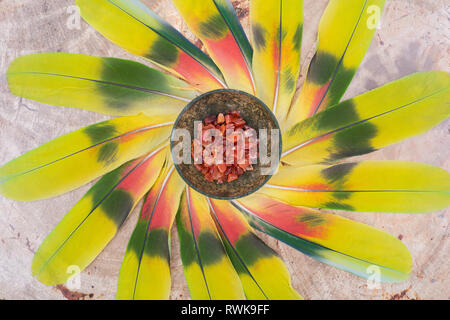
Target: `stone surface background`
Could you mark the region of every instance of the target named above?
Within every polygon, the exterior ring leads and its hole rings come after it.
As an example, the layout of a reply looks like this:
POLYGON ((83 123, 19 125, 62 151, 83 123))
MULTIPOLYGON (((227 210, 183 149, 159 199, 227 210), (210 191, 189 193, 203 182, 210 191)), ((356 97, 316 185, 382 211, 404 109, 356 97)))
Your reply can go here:
MULTIPOLYGON (((53 138, 107 118, 87 111, 54 107, 16 97, 9 93, 4 74, 10 62, 20 55, 38 52, 61 51, 141 60, 125 52, 111 43, 82 21, 79 28, 73 28, 73 0, 0 0, 0 165, 53 138)), ((414 260, 413 271, 409 281, 399 284, 386 284, 377 289, 369 289, 365 280, 320 263, 273 239, 261 236, 283 256, 292 274, 294 287, 307 299, 450 299, 449 265, 450 257, 449 224, 450 210, 425 215, 350 213, 339 213, 356 220, 377 227, 399 237, 409 247, 414 260)), ((121 261, 130 235, 137 219, 137 211, 130 215, 119 234, 102 253, 81 275, 81 288, 71 292, 66 286, 46 287, 31 277, 30 268, 33 254, 45 237, 90 186, 86 186, 70 193, 48 200, 26 203, 16 202, 0 197, 0 299, 110 299, 114 298, 121 261)), ((450 3, 446 0, 387 0, 381 27, 377 32, 372 45, 346 95, 351 97, 413 72, 436 69, 450 71, 450 3)), ((363 158, 420 161, 450 170, 450 121, 448 120, 427 133, 374 153, 363 158)), ((302 67, 303 75, 314 52, 318 22, 328 0, 305 0, 305 15, 302 67)), ((172 232, 173 299, 189 299, 179 256, 177 234, 172 232)), ((191 39, 195 41, 169 0, 143 0, 148 5, 191 39)), ((248 30, 248 0, 233 1, 246 30, 248 30)))

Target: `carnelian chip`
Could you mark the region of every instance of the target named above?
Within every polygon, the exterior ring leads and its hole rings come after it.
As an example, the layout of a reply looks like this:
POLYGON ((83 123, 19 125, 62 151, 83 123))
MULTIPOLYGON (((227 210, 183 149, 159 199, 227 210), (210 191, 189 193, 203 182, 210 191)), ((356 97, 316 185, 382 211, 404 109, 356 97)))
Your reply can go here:
POLYGON ((247 171, 252 171, 253 167, 251 164, 252 160, 256 160, 258 156, 256 131, 250 127, 240 115, 238 111, 234 110, 226 114, 211 115, 207 117, 198 125, 197 129, 201 134, 200 139, 194 139, 191 147, 196 169, 202 173, 207 181, 222 184, 226 182, 231 182, 236 180, 247 171), (224 136, 222 144, 219 139, 224 136), (219 149, 216 146, 220 146, 223 150, 219 149), (219 130, 214 133, 213 130, 219 130), (221 158, 221 151, 223 153, 221 158))

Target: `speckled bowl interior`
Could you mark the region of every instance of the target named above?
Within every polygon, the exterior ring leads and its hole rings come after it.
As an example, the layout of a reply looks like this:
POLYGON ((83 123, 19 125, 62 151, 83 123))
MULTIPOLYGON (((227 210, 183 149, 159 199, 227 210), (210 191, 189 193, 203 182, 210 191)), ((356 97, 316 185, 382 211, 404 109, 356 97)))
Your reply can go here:
MULTIPOLYGON (((259 132, 259 129, 268 129, 268 145, 271 146, 270 135, 270 130, 275 129, 280 129, 277 121, 273 114, 262 101, 251 95, 241 91, 226 89, 208 92, 191 101, 180 114, 175 123, 174 129, 185 129, 189 131, 192 138, 194 137, 194 121, 201 121, 209 115, 216 115, 220 113, 226 113, 236 110, 241 114, 242 118, 246 120, 247 124, 259 132)), ((196 169, 193 163, 189 164, 182 163, 175 166, 180 175, 187 184, 199 192, 209 197, 220 199, 233 199, 245 196, 254 192, 264 185, 270 179, 270 175, 262 175, 258 158, 258 163, 253 165, 254 171, 247 171, 236 180, 229 183, 217 184, 214 182, 208 182, 204 177, 201 172, 196 169)), ((171 150, 174 151, 174 147, 182 141, 177 141, 171 140, 171 150)), ((183 156, 182 152, 177 155, 171 152, 176 164, 175 157, 183 156)), ((281 154, 281 135, 280 140, 278 154, 281 154)), ((271 151, 268 147, 268 156, 271 156, 271 151)), ((175 138, 173 131, 171 136, 175 138)), ((279 156, 276 162, 278 166, 279 156)))

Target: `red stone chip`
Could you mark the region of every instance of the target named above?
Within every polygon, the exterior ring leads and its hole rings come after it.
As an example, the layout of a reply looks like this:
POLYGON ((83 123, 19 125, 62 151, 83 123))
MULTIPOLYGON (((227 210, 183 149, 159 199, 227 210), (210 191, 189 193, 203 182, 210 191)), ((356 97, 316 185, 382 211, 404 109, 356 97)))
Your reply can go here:
POLYGON ((252 161, 256 161, 258 157, 258 142, 256 131, 246 124, 246 122, 240 115, 238 111, 234 110, 227 114, 220 113, 217 115, 211 115, 203 119, 203 123, 197 129, 200 134, 201 139, 194 139, 192 146, 192 157, 194 160, 194 164, 198 171, 202 172, 206 180, 210 182, 216 182, 217 184, 228 183, 238 179, 240 175, 253 170, 252 161))

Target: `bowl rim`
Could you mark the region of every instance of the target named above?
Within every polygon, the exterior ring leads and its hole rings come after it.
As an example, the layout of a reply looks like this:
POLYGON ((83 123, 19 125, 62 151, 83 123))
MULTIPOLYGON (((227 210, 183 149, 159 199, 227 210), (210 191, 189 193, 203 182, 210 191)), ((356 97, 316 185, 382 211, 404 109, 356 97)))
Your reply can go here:
POLYGON ((277 168, 275 169, 273 174, 267 175, 265 180, 257 187, 246 193, 236 196, 218 196, 209 194, 199 189, 191 183, 191 181, 184 176, 178 164, 172 163, 180 176, 185 183, 196 191, 203 195, 214 199, 225 200, 230 200, 242 198, 254 193, 264 186, 270 179, 277 170, 280 165, 281 161, 282 145, 282 136, 280 126, 276 117, 272 110, 268 108, 266 104, 262 100, 257 97, 242 90, 224 88, 222 89, 217 89, 206 92, 201 94, 193 99, 181 110, 176 119, 173 125, 170 136, 170 151, 172 162, 174 158, 173 151, 174 140, 172 139, 174 131, 176 128, 183 114, 194 104, 198 101, 205 97, 215 93, 224 92, 229 92, 247 95, 255 100, 267 111, 274 123, 279 132, 279 147, 277 168))

